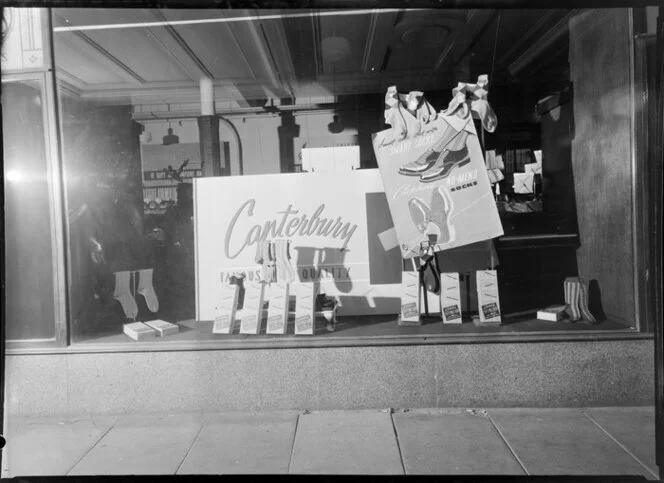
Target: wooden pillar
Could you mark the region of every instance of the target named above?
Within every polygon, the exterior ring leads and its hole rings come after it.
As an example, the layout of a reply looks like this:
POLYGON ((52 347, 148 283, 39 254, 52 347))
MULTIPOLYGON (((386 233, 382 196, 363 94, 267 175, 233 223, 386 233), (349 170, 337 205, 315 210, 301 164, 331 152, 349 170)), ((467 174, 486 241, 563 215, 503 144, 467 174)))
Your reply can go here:
POLYGON ((219 118, 213 115, 204 115, 198 117, 199 136, 201 161, 203 165, 203 176, 207 177, 212 176, 222 176, 222 171, 220 150, 219 129, 219 118))

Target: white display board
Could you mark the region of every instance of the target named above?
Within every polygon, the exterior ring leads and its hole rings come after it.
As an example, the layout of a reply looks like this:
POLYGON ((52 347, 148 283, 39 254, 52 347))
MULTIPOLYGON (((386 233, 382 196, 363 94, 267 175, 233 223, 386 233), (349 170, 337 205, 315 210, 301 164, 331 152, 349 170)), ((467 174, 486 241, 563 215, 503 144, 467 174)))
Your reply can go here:
POLYGON ((398 246, 385 248, 378 236, 393 227, 379 172, 373 169, 336 173, 297 173, 232 177, 194 178, 194 208, 196 255, 196 303, 198 320, 212 320, 222 285, 234 271, 243 271, 249 281, 258 278, 258 265, 256 261, 256 242, 260 239, 290 239, 292 263, 300 282, 320 282, 320 291, 338 298, 341 304, 339 315, 396 314, 400 311, 401 258, 398 246))

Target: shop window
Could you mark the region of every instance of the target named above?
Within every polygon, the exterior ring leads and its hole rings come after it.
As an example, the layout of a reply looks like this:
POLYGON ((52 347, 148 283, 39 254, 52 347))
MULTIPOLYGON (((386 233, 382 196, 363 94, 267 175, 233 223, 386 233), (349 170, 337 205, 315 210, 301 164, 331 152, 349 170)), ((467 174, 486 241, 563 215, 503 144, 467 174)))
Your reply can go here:
POLYGON ((19 341, 36 342, 56 341, 57 304, 56 281, 55 222, 53 212, 53 190, 47 143, 47 126, 45 118, 45 106, 44 83, 40 75, 20 76, 14 80, 2 78, 2 112, 4 172, 4 217, 5 225, 4 248, 4 306, 6 321, 6 338, 11 343, 19 341))
POLYGON ((640 327, 634 297, 632 171, 616 157, 630 159, 630 114, 629 102, 629 11, 625 9, 585 12, 563 10, 487 11, 472 17, 462 10, 348 12, 338 15, 293 11, 254 15, 246 12, 191 10, 131 10, 53 9, 53 40, 61 126, 65 195, 68 208, 70 337, 73 343, 134 344, 136 338, 163 347, 176 344, 275 343, 322 339, 340 344, 391 336, 422 340, 430 336, 538 333, 630 332, 640 327), (373 135, 390 127, 384 116, 386 89, 395 84, 399 92, 422 91, 435 113, 447 109, 458 82, 476 83, 481 74, 489 74, 488 97, 499 126, 489 133, 478 119, 473 123, 484 166, 495 177, 490 193, 503 235, 437 252, 438 271, 455 274, 461 324, 444 322, 439 295, 429 294, 419 325, 399 324, 406 264, 394 235, 394 221, 374 150, 373 135), (537 310, 566 303, 565 279, 580 276, 596 324, 537 320, 537 310), (497 270, 501 325, 486 325, 476 320, 482 303, 476 271, 497 270), (321 315, 314 324, 301 326, 304 295, 309 315, 337 304, 336 324, 321 315), (293 270, 290 289, 272 284, 262 287, 255 282, 275 275, 293 270), (282 333, 269 330, 269 321, 280 304, 286 318, 282 333), (517 28, 537 18, 542 31, 517 28), (135 322, 154 324, 136 326, 129 336, 124 328, 135 322), (315 290, 326 295, 316 307, 315 290), (448 43, 454 51, 440 57, 448 43))

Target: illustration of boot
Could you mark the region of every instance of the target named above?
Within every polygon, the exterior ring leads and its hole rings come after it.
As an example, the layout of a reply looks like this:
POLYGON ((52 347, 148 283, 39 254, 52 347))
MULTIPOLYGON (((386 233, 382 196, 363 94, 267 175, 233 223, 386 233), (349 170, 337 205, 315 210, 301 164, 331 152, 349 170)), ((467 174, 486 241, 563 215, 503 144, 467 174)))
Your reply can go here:
POLYGON ((439 230, 439 234, 436 243, 441 244, 452 242, 455 240, 455 233, 454 228, 449 221, 453 211, 454 205, 451 197, 447 190, 443 186, 439 186, 434 190, 430 215, 431 222, 435 224, 439 230))
POLYGON ((449 126, 443 134, 442 139, 429 149, 416 160, 399 168, 399 173, 403 175, 420 175, 433 166, 443 154, 446 150, 451 151, 457 151, 464 148, 467 133, 457 131, 449 126))
POLYGON ((466 165, 471 161, 470 155, 466 146, 461 151, 446 151, 441 155, 435 165, 420 176, 420 182, 431 182, 446 178, 454 168, 466 165))
POLYGON ((573 323, 581 319, 581 314, 579 306, 580 298, 580 285, 577 277, 567 277, 564 282, 564 293, 566 308, 565 310, 573 323))

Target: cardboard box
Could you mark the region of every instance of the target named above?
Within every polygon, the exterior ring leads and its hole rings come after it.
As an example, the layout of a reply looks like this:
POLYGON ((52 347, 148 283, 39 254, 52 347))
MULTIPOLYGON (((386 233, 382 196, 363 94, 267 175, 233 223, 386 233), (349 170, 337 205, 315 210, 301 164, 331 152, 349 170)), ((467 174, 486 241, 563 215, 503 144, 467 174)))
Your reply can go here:
POLYGON ((166 336, 178 333, 179 331, 179 326, 168 322, 163 320, 158 319, 151 321, 146 321, 145 324, 155 330, 159 336, 166 336))
POLYGON ((152 328, 145 324, 141 322, 136 322, 134 323, 124 324, 123 328, 123 332, 128 336, 134 340, 139 341, 153 339, 157 336, 157 332, 152 328))
POLYGON ((566 305, 553 305, 540 310, 537 313, 537 319, 547 321, 560 321, 565 317, 566 313, 565 314, 566 305))

